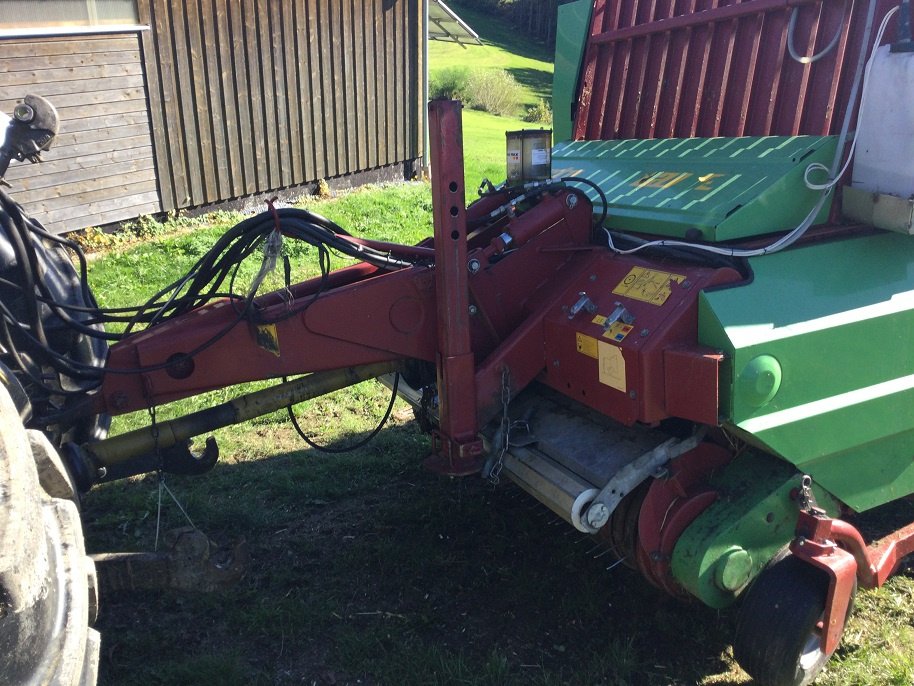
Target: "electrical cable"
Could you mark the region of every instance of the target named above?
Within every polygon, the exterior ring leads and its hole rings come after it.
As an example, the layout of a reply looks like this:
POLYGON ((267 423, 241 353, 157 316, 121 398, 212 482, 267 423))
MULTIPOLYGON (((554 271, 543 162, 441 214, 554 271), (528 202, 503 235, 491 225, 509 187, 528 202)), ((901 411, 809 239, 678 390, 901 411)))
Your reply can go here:
MULTIPOLYGON (((826 47, 820 53, 809 56, 800 56, 795 49, 793 38, 800 8, 799 6, 794 6, 791 13, 787 30, 787 46, 790 56, 796 61, 802 64, 810 64, 815 62, 824 57, 835 48, 843 32, 842 22, 838 26, 834 35, 826 47)), ((854 0, 845 0, 842 15, 847 9, 850 3, 850 11, 847 15, 853 15, 854 0)))
MULTIPOLYGON (((350 445, 339 448, 319 445, 307 436, 294 414, 292 405, 287 407, 288 415, 293 426, 300 437, 312 448, 324 453, 337 454, 347 453, 363 447, 376 437, 386 424, 392 412, 397 396, 400 374, 395 372, 391 397, 385 412, 381 420, 367 436, 350 445)), ((287 380, 284 376, 283 381, 287 380)))
POLYGON ((594 224, 595 227, 602 227, 608 213, 608 201, 604 192, 600 186, 591 180, 583 177, 561 177, 559 180, 564 183, 570 183, 575 182, 587 185, 596 191, 601 200, 602 212, 600 218, 594 224))

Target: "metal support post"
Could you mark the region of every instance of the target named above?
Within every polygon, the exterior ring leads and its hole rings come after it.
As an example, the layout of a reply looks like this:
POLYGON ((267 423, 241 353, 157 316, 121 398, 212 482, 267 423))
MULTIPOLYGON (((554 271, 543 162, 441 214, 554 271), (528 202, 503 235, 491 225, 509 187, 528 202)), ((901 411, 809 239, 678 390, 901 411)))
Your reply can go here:
POLYGON ((429 127, 434 230, 437 321, 437 377, 440 408, 440 428, 433 436, 433 453, 425 463, 429 468, 450 475, 463 475, 477 472, 481 467, 482 443, 478 436, 475 377, 475 360, 470 340, 469 299, 467 265, 467 237, 462 137, 461 104, 456 101, 434 101, 429 103, 429 127))

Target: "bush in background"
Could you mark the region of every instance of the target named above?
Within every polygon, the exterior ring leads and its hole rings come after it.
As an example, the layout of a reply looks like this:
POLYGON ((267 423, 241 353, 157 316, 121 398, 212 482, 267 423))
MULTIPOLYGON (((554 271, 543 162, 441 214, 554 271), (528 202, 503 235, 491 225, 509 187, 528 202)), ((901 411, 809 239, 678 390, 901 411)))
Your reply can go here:
POLYGON ((470 78, 470 70, 465 67, 448 67, 429 73, 429 99, 443 99, 464 100, 470 78))
POLYGON ((482 69, 471 72, 465 93, 465 102, 474 109, 485 111, 498 116, 515 116, 517 110, 521 103, 523 91, 519 83, 506 70, 490 69, 482 69))
POLYGON ((523 118, 525 122, 538 123, 551 126, 553 122, 553 115, 551 107, 547 104, 545 100, 540 99, 537 105, 528 107, 523 118))

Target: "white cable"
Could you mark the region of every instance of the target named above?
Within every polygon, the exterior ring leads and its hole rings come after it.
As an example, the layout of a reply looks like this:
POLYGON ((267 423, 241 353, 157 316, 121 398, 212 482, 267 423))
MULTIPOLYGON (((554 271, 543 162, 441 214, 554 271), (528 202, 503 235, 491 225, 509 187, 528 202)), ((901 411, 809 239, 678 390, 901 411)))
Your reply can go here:
MULTIPOLYGON (((813 190, 830 190, 843 176, 853 158, 858 137, 854 136, 846 161, 839 173, 824 184, 811 183, 808 178, 811 171, 823 171, 828 173, 829 169, 820 163, 813 163, 808 166, 804 174, 804 181, 807 187, 813 190)), ((898 11, 900 7, 896 6, 885 15, 879 28, 874 45, 867 63, 864 75, 860 106, 858 112, 863 112, 868 93, 867 87, 873 62, 889 21, 898 11)))
MULTIPOLYGON (((619 249, 614 245, 611 232, 603 226, 609 249, 618 254, 623 255, 631 254, 650 247, 676 247, 693 249, 718 255, 741 258, 756 257, 774 253, 787 248, 801 238, 812 224, 833 189, 845 172, 853 156, 856 141, 854 137, 848 157, 840 172, 825 183, 817 184, 810 182, 808 177, 811 171, 824 171, 829 174, 829 168, 819 162, 808 165, 804 173, 804 183, 809 189, 821 191, 821 195, 803 221, 788 233, 764 248, 750 249, 727 248, 713 245, 666 239, 644 242, 633 248, 625 250, 619 249)), ((882 21, 864 72, 860 111, 866 95, 866 87, 872 63, 889 21, 899 8, 896 6, 886 14, 882 21)), ((838 165, 845 142, 844 132, 837 145, 836 156, 833 167, 838 165)), ((853 110, 853 103, 849 101, 846 116, 853 110)))

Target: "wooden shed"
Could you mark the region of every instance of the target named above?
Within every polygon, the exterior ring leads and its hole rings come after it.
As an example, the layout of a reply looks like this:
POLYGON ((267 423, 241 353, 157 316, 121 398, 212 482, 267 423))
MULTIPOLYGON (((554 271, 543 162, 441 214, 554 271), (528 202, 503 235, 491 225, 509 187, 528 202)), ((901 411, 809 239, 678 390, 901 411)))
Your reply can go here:
POLYGON ((4 0, 0 5, 0 111, 10 112, 17 99, 30 92, 45 96, 59 107, 62 131, 42 166, 14 165, 7 175, 16 199, 53 231, 60 232, 131 219, 137 216, 267 195, 276 191, 303 192, 319 179, 338 179, 338 183, 409 178, 418 169, 424 151, 424 0, 53 0, 4 0))

